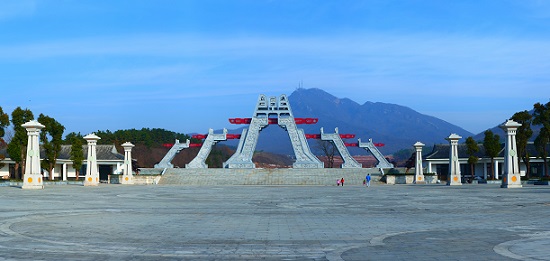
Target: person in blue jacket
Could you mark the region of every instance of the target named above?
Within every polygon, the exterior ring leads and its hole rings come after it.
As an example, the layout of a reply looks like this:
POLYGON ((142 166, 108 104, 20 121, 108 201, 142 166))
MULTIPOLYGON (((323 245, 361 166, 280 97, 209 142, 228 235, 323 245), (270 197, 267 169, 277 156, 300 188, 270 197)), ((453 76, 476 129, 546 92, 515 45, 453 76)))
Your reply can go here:
POLYGON ((369 187, 370 187, 370 183, 371 177, 369 173, 366 177, 366 186, 369 187))

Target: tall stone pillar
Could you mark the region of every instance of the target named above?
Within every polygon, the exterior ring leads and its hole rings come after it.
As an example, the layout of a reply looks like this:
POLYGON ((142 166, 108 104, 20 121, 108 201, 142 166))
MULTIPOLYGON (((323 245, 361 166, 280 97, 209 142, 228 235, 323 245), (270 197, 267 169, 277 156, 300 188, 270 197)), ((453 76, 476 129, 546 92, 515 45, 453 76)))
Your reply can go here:
POLYGON ((413 146, 415 147, 416 152, 416 156, 415 171, 414 184, 426 184, 425 179, 423 174, 422 159, 422 148, 426 145, 420 142, 416 142, 413 146))
POLYGON ((85 178, 84 182, 84 186, 97 186, 99 183, 99 175, 97 162, 96 149, 97 140, 101 138, 92 133, 83 137, 87 142, 87 158, 86 163, 87 165, 85 178))
POLYGON ((121 184, 134 184, 134 181, 132 173, 132 162, 131 151, 134 146, 136 146, 129 142, 127 142, 121 145, 124 149, 124 157, 123 174, 122 178, 120 181, 121 184))
POLYGON ((462 185, 461 180, 460 165, 458 157, 458 147, 457 149, 458 140, 462 138, 462 137, 458 135, 453 133, 447 138, 445 139, 450 142, 449 165, 449 171, 447 185, 462 185))
POLYGON ((507 137, 505 145, 504 160, 504 171, 502 181, 501 188, 517 188, 522 187, 520 178, 520 174, 518 157, 517 153, 516 132, 517 128, 522 125, 512 120, 508 120, 500 126, 506 133, 507 137))
POLYGON ((494 179, 497 179, 498 181, 499 177, 499 162, 498 160, 494 160, 494 166, 493 164, 494 172, 494 179))
POLYGON ((68 177, 67 170, 67 163, 63 163, 62 168, 62 179, 63 181, 67 181, 67 175, 68 177))
POLYGON ((41 173, 40 158, 39 136, 40 130, 44 128, 45 126, 35 120, 33 120, 21 125, 22 127, 26 128, 28 137, 25 170, 22 189, 43 189, 43 178, 41 173))

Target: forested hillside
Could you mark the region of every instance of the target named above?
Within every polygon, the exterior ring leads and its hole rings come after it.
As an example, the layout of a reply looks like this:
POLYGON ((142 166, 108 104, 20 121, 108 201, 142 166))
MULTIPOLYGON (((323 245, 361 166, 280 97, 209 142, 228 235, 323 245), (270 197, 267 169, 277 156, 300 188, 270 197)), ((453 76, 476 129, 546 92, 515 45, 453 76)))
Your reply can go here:
MULTIPOLYGON (((191 139, 191 143, 202 143, 202 140, 192 138, 188 135, 184 134, 157 128, 143 128, 139 130, 133 129, 123 130, 119 130, 112 132, 108 130, 104 131, 98 130, 95 134, 101 138, 97 144, 114 144, 119 153, 123 153, 123 149, 120 145, 126 142, 132 142, 135 146, 132 151, 132 158, 136 159, 138 167, 151 168, 164 157, 176 139, 183 143, 188 139, 191 139)), ((234 148, 221 144, 217 144, 213 148, 205 163, 212 168, 221 168, 223 164, 234 152, 234 148)), ((289 159, 281 155, 277 155, 269 153, 256 153, 252 160, 263 167, 274 166, 284 167, 293 164, 289 159)), ((194 147, 185 149, 176 155, 172 162, 173 166, 182 168, 189 162, 194 159, 201 147, 194 147)), ((81 133, 69 133, 64 140, 64 144, 71 144, 71 138, 76 136, 82 139, 81 133)))
MULTIPOLYGON (((97 144, 114 144, 119 152, 123 152, 121 145, 126 142, 132 142, 135 146, 132 151, 132 157, 137 160, 138 167, 152 167, 162 159, 169 149, 168 144, 173 144, 177 138, 181 143, 192 138, 188 135, 158 128, 143 128, 139 130, 135 129, 119 130, 112 132, 109 130, 104 131, 98 130, 95 134, 101 138, 97 144)), ((194 158, 198 152, 198 148, 190 148, 179 153, 173 161, 174 165, 182 167, 194 158)), ((75 136, 82 137, 81 133, 69 133, 64 140, 65 144, 70 144, 71 138, 75 136)), ((200 143, 200 140, 193 139, 192 143, 200 143)))

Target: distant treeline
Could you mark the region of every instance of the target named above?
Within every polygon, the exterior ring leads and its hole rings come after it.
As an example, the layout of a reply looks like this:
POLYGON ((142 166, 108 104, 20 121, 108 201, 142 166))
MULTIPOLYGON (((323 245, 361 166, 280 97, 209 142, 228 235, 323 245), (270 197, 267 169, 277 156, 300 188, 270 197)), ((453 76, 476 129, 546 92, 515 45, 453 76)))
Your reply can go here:
MULTIPOLYGON (((182 133, 178 133, 159 128, 155 128, 151 129, 147 128, 143 128, 139 130, 135 129, 119 130, 112 132, 109 130, 104 131, 98 130, 95 134, 101 138, 98 142, 98 144, 114 144, 119 145, 126 142, 130 142, 136 145, 144 145, 148 147, 155 146, 160 146, 167 143, 174 143, 177 138, 180 142, 184 142, 188 139, 192 139, 190 136, 182 133)), ((65 144, 71 144, 71 138, 75 136, 82 137, 81 133, 73 133, 66 134, 65 140, 65 144)), ((193 140, 193 142, 201 142, 197 140, 193 140)))

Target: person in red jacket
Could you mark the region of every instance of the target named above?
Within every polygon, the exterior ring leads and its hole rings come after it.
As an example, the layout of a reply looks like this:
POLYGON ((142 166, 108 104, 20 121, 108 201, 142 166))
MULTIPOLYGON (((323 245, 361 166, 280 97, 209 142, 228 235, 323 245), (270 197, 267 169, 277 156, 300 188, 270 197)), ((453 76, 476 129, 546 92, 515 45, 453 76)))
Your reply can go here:
POLYGON ((341 185, 344 186, 344 179, 342 176, 342 179, 340 181, 341 185))

